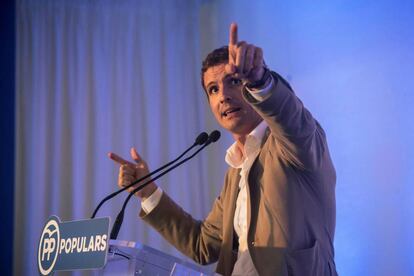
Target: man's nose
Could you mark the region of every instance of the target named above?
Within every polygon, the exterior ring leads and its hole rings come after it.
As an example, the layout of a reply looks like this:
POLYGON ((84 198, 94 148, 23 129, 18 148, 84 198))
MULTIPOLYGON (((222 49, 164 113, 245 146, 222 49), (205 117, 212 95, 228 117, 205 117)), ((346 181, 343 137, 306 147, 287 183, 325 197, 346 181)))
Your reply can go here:
POLYGON ((231 101, 232 97, 231 96, 230 89, 224 87, 221 89, 220 98, 220 102, 222 103, 231 101))

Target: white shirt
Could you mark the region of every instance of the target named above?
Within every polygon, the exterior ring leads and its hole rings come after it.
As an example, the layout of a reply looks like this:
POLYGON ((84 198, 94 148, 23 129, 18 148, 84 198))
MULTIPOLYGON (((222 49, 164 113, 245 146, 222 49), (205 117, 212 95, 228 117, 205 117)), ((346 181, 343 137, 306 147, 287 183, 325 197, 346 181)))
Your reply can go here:
POLYGON ((242 252, 248 249, 247 244, 247 192, 248 174, 254 162, 260 151, 260 147, 268 124, 263 120, 246 138, 243 151, 241 152, 236 142, 228 149, 225 159, 229 166, 237 169, 241 169, 240 173, 239 192, 237 199, 234 220, 234 228, 239 238, 239 251, 242 252))

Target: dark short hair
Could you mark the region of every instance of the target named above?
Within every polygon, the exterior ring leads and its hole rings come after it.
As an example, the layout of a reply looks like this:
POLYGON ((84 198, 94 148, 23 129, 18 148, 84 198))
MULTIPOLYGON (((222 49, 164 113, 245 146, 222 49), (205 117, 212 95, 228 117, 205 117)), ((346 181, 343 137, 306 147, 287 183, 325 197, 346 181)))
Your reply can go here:
POLYGON ((201 74, 201 84, 208 98, 208 94, 204 83, 204 75, 207 70, 211 67, 222 64, 227 64, 228 62, 228 54, 229 56, 228 46, 224 46, 214 50, 208 54, 202 63, 201 74))

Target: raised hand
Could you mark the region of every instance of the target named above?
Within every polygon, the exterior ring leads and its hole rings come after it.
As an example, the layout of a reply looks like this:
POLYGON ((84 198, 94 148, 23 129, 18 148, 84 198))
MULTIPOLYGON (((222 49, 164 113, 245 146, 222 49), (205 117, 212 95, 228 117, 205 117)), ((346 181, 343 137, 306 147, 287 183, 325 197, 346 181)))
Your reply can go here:
POLYGON ((249 44, 244 41, 238 41, 238 27, 236 23, 232 23, 230 26, 229 39, 229 62, 226 66, 226 72, 229 74, 234 74, 236 78, 240 79, 245 83, 252 83, 261 80, 265 71, 264 69, 263 52, 261 48, 251 44, 249 44))
MULTIPOLYGON (((122 188, 128 185, 137 179, 143 177, 149 173, 148 165, 141 157, 138 153, 135 148, 131 148, 130 154, 135 163, 126 160, 114 153, 110 152, 108 155, 108 157, 120 165, 118 179, 118 186, 122 188)), ((137 196, 144 200, 152 194, 158 187, 152 182, 144 188, 135 194, 137 196)), ((132 192, 140 183, 128 189, 128 192, 132 192)))

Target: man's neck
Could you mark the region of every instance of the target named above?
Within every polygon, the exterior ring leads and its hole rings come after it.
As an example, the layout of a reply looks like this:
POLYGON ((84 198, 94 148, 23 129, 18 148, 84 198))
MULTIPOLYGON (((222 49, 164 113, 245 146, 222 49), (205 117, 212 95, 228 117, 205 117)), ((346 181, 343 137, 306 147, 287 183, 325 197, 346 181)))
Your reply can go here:
POLYGON ((263 121, 261 120, 259 121, 258 121, 254 128, 253 128, 246 134, 239 134, 233 133, 232 135, 237 144, 237 146, 241 152, 243 152, 245 141, 246 143, 246 139, 249 134, 263 121))
POLYGON ((234 137, 235 141, 236 139, 236 144, 239 150, 243 153, 244 151, 244 146, 246 139, 247 135, 242 136, 234 137))

